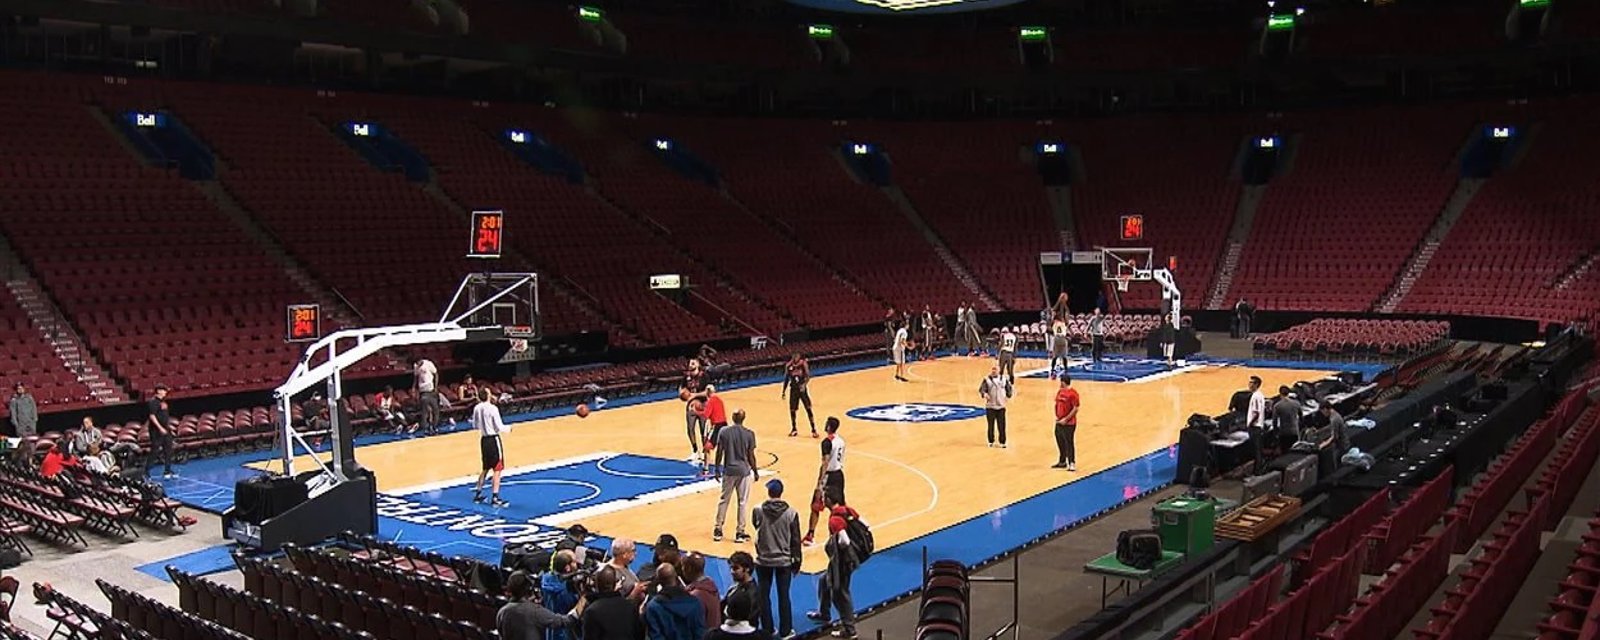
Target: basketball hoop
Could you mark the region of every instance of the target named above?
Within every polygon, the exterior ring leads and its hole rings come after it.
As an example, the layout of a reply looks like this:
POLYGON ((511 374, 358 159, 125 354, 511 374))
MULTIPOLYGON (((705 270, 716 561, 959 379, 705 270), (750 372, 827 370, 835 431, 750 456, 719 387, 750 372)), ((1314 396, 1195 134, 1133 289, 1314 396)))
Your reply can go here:
POLYGON ((1133 276, 1127 275, 1121 275, 1116 278, 1116 287, 1119 292, 1126 292, 1129 290, 1129 286, 1133 276))

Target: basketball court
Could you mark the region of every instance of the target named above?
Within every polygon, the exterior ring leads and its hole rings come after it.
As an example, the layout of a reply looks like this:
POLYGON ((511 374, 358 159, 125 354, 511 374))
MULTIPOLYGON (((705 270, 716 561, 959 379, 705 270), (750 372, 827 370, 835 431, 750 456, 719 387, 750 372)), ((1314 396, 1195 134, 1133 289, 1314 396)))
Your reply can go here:
MULTIPOLYGON (((975 564, 1077 524, 1170 482, 1176 462, 1170 449, 1189 414, 1218 412, 1251 375, 1261 375, 1267 388, 1363 366, 1192 361, 1173 370, 1146 360, 1114 357, 1097 366, 1075 358, 1072 375, 1084 401, 1077 434, 1078 471, 1054 470, 1053 396, 1060 383, 1047 377, 1041 354, 1024 352, 1009 416, 1009 448, 988 448, 979 385, 994 360, 951 356, 910 364, 910 382, 896 382, 891 365, 874 363, 818 370, 811 386, 819 427, 827 416, 839 416, 847 444, 848 500, 873 528, 878 551, 856 579, 857 608, 869 608, 918 587, 922 551, 975 564)), ((358 439, 355 457, 378 478, 381 536, 443 553, 498 561, 502 545, 509 541, 554 542, 568 525, 580 522, 600 538, 593 545, 604 549, 617 536, 648 543, 664 532, 676 535, 685 550, 700 550, 713 559, 712 574, 721 585, 729 581, 725 560, 732 552, 754 546, 733 544, 736 516, 731 506, 722 543, 711 539, 719 482, 698 478, 689 456, 681 401, 666 393, 615 401, 584 419, 566 412, 507 417, 518 422, 505 440, 508 467, 502 494, 512 505, 498 510, 470 500, 479 465, 478 435, 467 429, 425 438, 370 436, 358 439)), ((757 437, 762 479, 781 478, 804 523, 821 452, 800 411, 800 437, 789 437, 788 411, 776 378, 744 382, 722 392, 730 411, 743 408, 757 437)), ((189 465, 169 486, 174 497, 214 512, 227 507, 233 482, 279 463, 260 452, 251 459, 211 459, 189 465)), ((815 576, 826 567, 821 545, 807 549, 795 605, 802 611, 815 607, 815 576)), ((759 482, 751 494, 751 509, 766 497, 759 482)))

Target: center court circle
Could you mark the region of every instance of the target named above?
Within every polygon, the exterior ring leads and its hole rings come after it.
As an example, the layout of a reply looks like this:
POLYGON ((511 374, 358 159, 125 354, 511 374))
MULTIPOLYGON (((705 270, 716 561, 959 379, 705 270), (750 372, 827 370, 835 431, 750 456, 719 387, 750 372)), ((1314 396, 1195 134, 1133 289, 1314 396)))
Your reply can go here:
POLYGON ((897 403, 860 407, 847 411, 846 415, 853 419, 889 422, 907 422, 914 423, 956 421, 982 417, 985 413, 984 408, 958 404, 938 403, 897 403))

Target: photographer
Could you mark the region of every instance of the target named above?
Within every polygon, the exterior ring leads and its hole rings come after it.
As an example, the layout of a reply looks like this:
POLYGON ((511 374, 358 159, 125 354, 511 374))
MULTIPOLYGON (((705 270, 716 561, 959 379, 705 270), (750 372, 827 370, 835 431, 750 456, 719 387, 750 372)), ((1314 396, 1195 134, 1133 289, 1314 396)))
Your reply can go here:
MULTIPOLYGON (((546 607, 557 611, 570 609, 576 605, 580 599, 581 585, 573 585, 575 579, 587 578, 587 574, 580 574, 581 565, 576 560, 572 550, 561 550, 556 552, 552 558, 552 571, 543 575, 541 582, 541 593, 543 602, 546 607)), ((568 640, 571 636, 566 628, 548 630, 545 640, 568 640)))
POLYGON ((547 631, 556 631, 563 634, 576 627, 578 617, 584 610, 583 601, 579 600, 571 611, 565 614, 555 613, 534 601, 534 583, 529 574, 523 571, 516 571, 510 577, 507 586, 510 602, 502 607, 496 615, 496 626, 501 640, 545 640, 547 631))
POLYGON ((581 627, 583 640, 644 640, 645 628, 636 604, 626 599, 620 589, 620 576, 613 566, 605 566, 595 573, 593 583, 593 592, 583 597, 589 603, 582 613, 581 627))

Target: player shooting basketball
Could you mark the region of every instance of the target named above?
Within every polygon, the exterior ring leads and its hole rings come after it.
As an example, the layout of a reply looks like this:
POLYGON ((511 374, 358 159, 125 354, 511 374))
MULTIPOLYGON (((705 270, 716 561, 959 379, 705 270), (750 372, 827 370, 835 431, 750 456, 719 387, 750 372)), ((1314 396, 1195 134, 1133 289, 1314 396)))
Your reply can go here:
POLYGON ((698 358, 690 358, 688 362, 679 396, 685 403, 686 434, 691 444, 691 456, 698 459, 701 454, 700 445, 706 441, 707 420, 696 411, 697 405, 703 404, 706 398, 706 375, 698 358))

